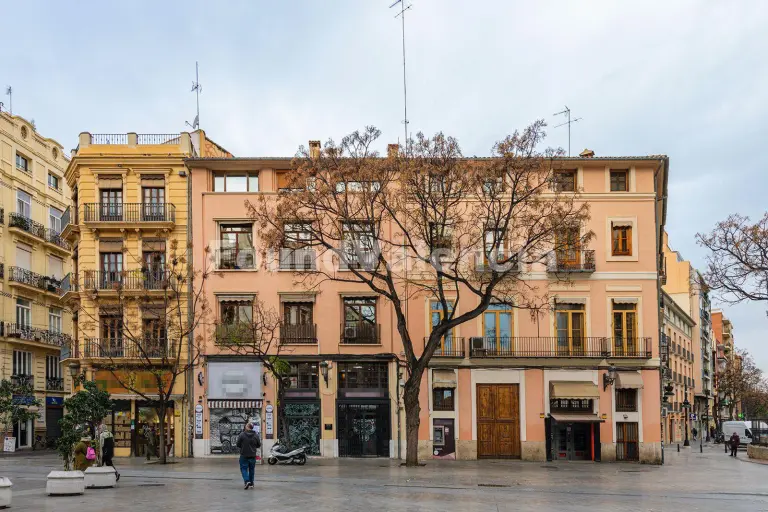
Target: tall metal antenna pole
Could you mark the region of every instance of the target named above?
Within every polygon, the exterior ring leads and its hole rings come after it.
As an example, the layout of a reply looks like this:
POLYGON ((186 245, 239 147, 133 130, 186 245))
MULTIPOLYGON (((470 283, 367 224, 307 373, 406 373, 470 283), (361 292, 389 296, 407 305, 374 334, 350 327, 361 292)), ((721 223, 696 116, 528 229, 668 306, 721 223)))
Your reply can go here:
POLYGON ((8 85, 10 86, 7 86, 6 93, 9 97, 9 109, 10 115, 13 115, 12 102, 12 86, 8 85))
POLYGON ((409 124, 407 113, 407 93, 406 70, 406 58, 405 35, 405 11, 411 9, 412 5, 405 6, 405 0, 396 0, 392 5, 391 3, 390 8, 394 7, 399 4, 401 9, 399 13, 394 18, 401 17, 402 37, 403 72, 404 111, 404 117, 403 121, 404 127, 404 134, 405 154, 407 158, 408 146, 408 122, 409 124))
POLYGON ((199 95, 202 91, 202 87, 199 81, 199 70, 198 63, 196 60, 196 78, 194 82, 193 80, 191 91, 196 93, 196 115, 192 123, 185 122, 186 125, 190 126, 193 130, 199 128, 200 124, 199 113, 200 113, 199 102, 199 95))
POLYGON ((567 119, 566 122, 555 126, 555 128, 562 126, 567 125, 568 129, 568 156, 571 157, 571 125, 583 119, 582 118, 578 118, 571 120, 571 111, 568 106, 565 106, 565 110, 552 115, 565 115, 567 119))

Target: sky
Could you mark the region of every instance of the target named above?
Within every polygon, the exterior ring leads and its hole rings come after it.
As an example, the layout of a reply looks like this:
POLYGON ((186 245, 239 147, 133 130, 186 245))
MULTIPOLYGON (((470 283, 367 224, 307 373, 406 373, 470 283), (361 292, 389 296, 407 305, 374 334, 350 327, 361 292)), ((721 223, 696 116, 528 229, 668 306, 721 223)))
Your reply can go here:
MULTIPOLYGON (((588 147, 599 156, 663 154, 670 155, 668 230, 672 247, 703 270, 706 254, 695 242, 695 233, 709 231, 716 222, 735 212, 757 219, 766 211, 768 182, 762 144, 768 139, 768 1, 616 1, 407 0, 406 41, 409 132, 444 133, 457 137, 465 155, 488 155, 494 142, 540 118, 549 122, 547 145, 568 147, 568 131, 553 114, 568 106, 581 121, 573 125, 571 147, 574 154, 588 147)), ((1 3, 0 86, 13 86, 13 112, 35 121, 39 132, 73 149, 79 133, 171 133, 185 130, 195 116, 195 95, 190 91, 198 60, 200 68, 200 121, 209 136, 238 156, 289 156, 310 139, 335 139, 370 124, 382 129, 381 149, 403 137, 402 33, 392 0, 209 1, 29 1, 1 3)), ((768 346, 765 342, 768 304, 745 304, 723 308, 734 325, 736 345, 748 349, 768 373, 768 346)), ((7 109, 9 96, 0 95, 7 109)))

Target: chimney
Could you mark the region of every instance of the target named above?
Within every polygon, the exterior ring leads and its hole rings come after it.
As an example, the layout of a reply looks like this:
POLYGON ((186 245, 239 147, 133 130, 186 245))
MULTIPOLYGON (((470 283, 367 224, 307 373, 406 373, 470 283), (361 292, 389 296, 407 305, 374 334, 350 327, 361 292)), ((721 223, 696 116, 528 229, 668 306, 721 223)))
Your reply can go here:
POLYGON ((309 142, 310 158, 315 159, 319 158, 321 149, 321 144, 319 140, 310 140, 309 142))
POLYGON ((388 144, 387 149, 387 155, 389 158, 393 158, 398 156, 399 154, 399 144, 388 144))
POLYGON ((579 156, 583 158, 592 158, 595 156, 595 152, 594 151, 589 149, 585 149, 585 150, 581 152, 579 156))

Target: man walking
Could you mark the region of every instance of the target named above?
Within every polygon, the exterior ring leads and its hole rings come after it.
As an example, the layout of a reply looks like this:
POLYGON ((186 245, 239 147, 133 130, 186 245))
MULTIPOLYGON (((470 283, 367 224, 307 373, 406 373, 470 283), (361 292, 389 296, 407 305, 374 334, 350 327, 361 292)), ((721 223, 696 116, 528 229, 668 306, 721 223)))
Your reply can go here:
POLYGON ((253 427, 252 423, 248 423, 245 429, 238 438, 236 444, 240 451, 240 457, 239 461, 241 473, 245 484, 244 489, 254 488, 254 476, 257 452, 261 446, 261 442, 253 427))
POLYGON ((739 435, 735 432, 731 435, 730 442, 731 448, 731 452, 730 456, 737 457, 738 448, 740 443, 740 439, 739 435))

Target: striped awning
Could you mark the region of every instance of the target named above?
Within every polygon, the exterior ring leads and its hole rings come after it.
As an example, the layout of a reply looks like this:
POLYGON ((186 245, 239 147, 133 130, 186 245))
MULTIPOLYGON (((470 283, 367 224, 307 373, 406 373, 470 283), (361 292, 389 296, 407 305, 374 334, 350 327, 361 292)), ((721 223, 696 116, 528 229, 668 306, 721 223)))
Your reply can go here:
POLYGON ((264 400, 258 399, 224 400, 209 400, 207 401, 209 409, 260 409, 264 400))

